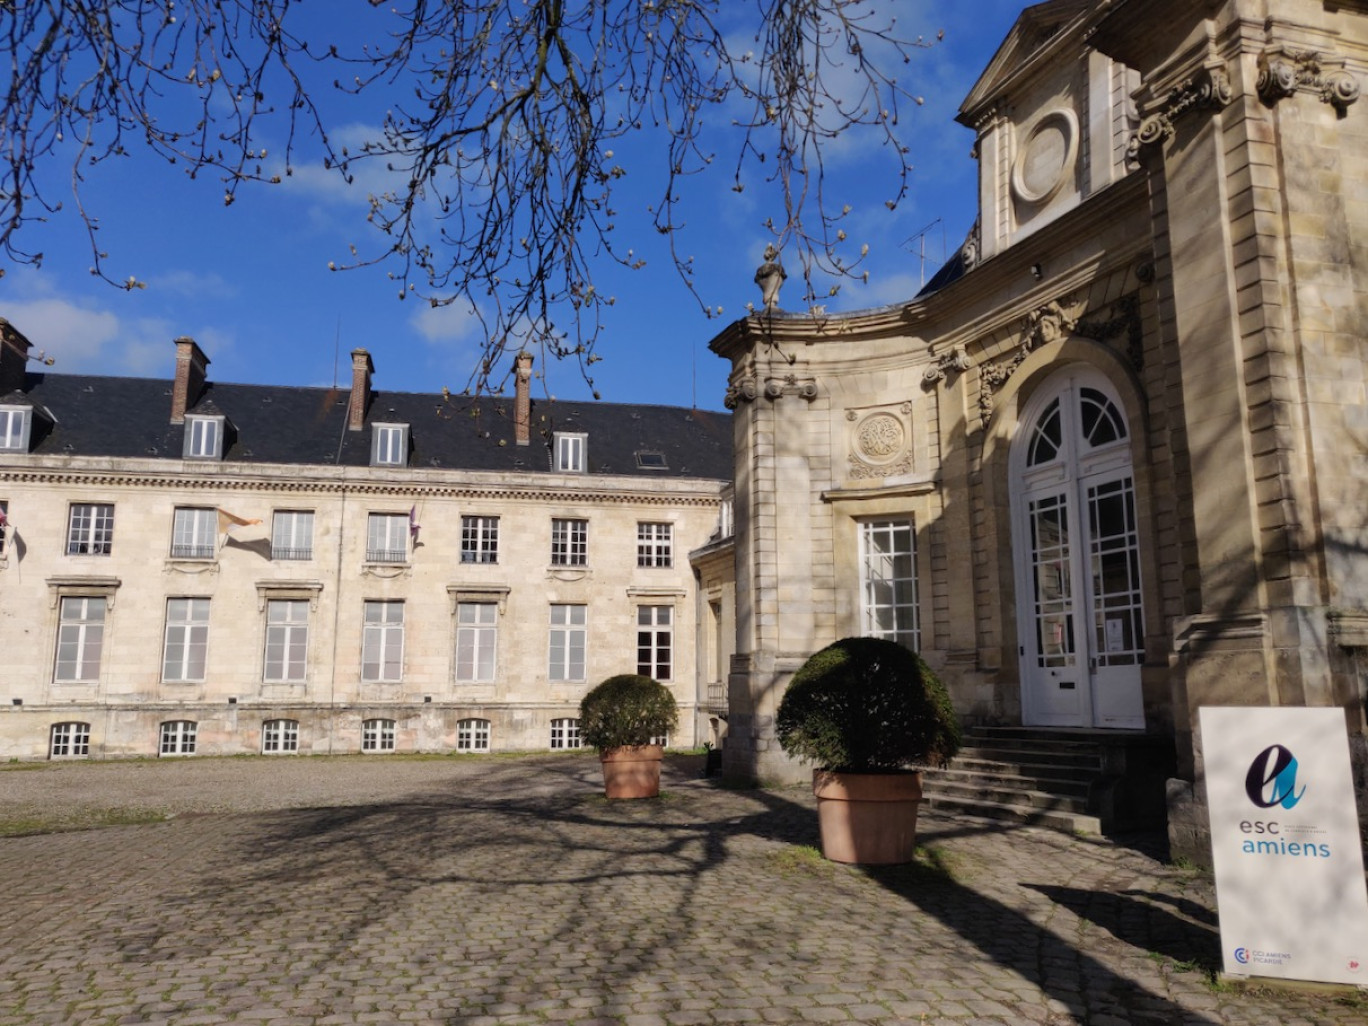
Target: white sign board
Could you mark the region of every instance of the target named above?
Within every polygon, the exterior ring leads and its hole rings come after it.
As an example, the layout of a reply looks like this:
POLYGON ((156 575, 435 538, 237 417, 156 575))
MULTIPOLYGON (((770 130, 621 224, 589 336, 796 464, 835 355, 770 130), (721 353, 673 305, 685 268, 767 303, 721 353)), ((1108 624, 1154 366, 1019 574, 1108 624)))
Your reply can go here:
POLYGON ((1368 985, 1368 897, 1343 710, 1336 708, 1205 708, 1199 710, 1224 968, 1227 974, 1368 985))

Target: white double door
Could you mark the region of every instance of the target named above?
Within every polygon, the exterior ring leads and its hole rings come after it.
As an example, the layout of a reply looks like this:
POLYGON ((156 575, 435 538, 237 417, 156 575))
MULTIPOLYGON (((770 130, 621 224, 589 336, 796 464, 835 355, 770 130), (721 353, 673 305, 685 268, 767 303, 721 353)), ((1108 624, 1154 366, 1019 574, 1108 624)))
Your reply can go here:
POLYGON ((1014 454, 1013 517, 1023 721, 1031 726, 1142 728, 1144 724, 1141 680, 1144 646, 1139 547, 1129 439, 1124 414, 1100 381, 1067 377, 1027 409, 1033 414, 1014 454))

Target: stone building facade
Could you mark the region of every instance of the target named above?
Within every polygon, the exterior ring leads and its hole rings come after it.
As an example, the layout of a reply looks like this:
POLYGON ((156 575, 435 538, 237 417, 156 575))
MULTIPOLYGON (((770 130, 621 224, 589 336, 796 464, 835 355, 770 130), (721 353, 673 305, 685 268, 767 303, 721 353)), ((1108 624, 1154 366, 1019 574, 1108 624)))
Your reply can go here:
POLYGON ((589 686, 614 673, 648 672, 671 687, 682 710, 674 746, 711 740, 704 678, 699 623, 713 612, 698 587, 688 552, 717 542, 730 470, 730 417, 700 410, 533 400, 529 357, 520 358, 516 395, 504 400, 377 392, 369 354, 355 351, 351 389, 233 385, 209 381, 207 356, 189 339, 177 340, 175 378, 155 381, 30 372, 28 339, 0 320, 0 509, 5 515, 0 563, 0 758, 516 750, 578 747, 578 702, 589 686))
POLYGON ((772 717, 789 676, 811 651, 843 635, 881 633, 914 643, 943 675, 966 722, 1080 731, 1169 752, 1167 809, 1177 851, 1200 851, 1204 827, 1197 708, 1207 705, 1341 706, 1363 774, 1368 651, 1368 112, 1356 101, 1368 66, 1368 5, 1305 0, 1059 0, 1028 7, 962 106, 959 119, 976 134, 981 217, 962 251, 912 302, 853 315, 766 313, 731 324, 711 344, 732 366, 728 398, 735 424, 737 644, 729 680, 731 772, 790 780, 801 772, 776 749, 772 717))

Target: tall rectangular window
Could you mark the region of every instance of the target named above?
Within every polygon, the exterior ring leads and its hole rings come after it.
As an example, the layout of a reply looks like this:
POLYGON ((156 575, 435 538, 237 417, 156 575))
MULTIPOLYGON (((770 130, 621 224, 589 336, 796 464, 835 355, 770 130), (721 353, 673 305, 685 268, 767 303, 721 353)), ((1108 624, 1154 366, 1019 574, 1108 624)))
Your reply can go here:
POLYGON ((309 602, 305 600, 282 600, 268 600, 265 661, 263 675, 265 682, 302 682, 306 680, 307 666, 309 602))
POLYGON ((400 601, 365 601, 364 606, 362 669, 362 680, 366 682, 399 682, 402 678, 404 639, 404 603, 400 601))
POLYGON ((194 559, 212 558, 215 553, 217 534, 217 514, 215 509, 193 508, 176 508, 174 513, 173 534, 170 553, 173 558, 194 559))
POLYGON ((66 555, 109 555, 111 551, 114 516, 114 506, 110 504, 74 503, 70 506, 66 555))
POLYGON ((552 518, 551 564, 558 566, 585 566, 587 562, 587 536, 588 520, 552 518))
POLYGON ((210 602, 209 598, 172 598, 167 600, 162 679, 166 682, 202 682, 205 678, 210 602))
POLYGON ((276 511, 273 517, 271 559, 276 560, 309 560, 313 558, 312 546, 314 515, 313 511, 276 511))
POLYGON ((62 597, 60 611, 55 677, 56 682, 93 682, 99 679, 107 601, 104 597, 62 597))
POLYGON ((586 467, 587 434, 555 432, 554 436, 555 462, 555 469, 560 472, 583 473, 586 467))
POLYGON ((637 673, 661 681, 672 680, 672 606, 640 606, 637 610, 637 673))
POLYGON ((499 518, 487 516, 462 516, 461 563, 498 563, 498 540, 499 518))
POLYGON ((587 605, 553 604, 550 609, 549 656, 548 676, 551 681, 582 681, 586 679, 587 605))
POLYGON ((639 522, 637 526, 637 566, 647 568, 668 568, 672 566, 672 525, 668 523, 639 522))
POLYGON ((494 680, 496 667, 497 623, 498 607, 496 603, 473 603, 461 602, 457 608, 456 651, 456 681, 463 683, 486 683, 494 680))
POLYGON ((915 530, 911 520, 863 522, 860 526, 861 609, 864 635, 894 640, 915 652, 920 644, 915 559, 915 530))
POLYGON ((407 539, 409 523, 407 514, 393 514, 371 513, 368 518, 368 527, 366 561, 378 563, 405 563, 408 557, 407 539))
POLYGON ((382 466, 386 465, 403 466, 407 463, 408 449, 407 438, 408 426, 400 424, 373 424, 372 465, 382 466))

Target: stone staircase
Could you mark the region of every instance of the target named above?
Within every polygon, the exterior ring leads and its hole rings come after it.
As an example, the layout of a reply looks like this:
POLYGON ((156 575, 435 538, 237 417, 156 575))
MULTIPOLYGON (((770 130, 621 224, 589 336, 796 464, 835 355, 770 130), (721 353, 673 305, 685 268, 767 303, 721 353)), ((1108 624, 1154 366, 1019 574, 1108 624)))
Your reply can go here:
POLYGON ((1114 810, 1115 776, 1107 772, 1111 760, 1105 743, 1093 732, 1045 731, 1022 728, 977 727, 966 730, 961 753, 945 768, 923 771, 923 804, 933 808, 951 810, 970 815, 1006 819, 1077 833, 1105 833, 1117 825, 1114 810))

